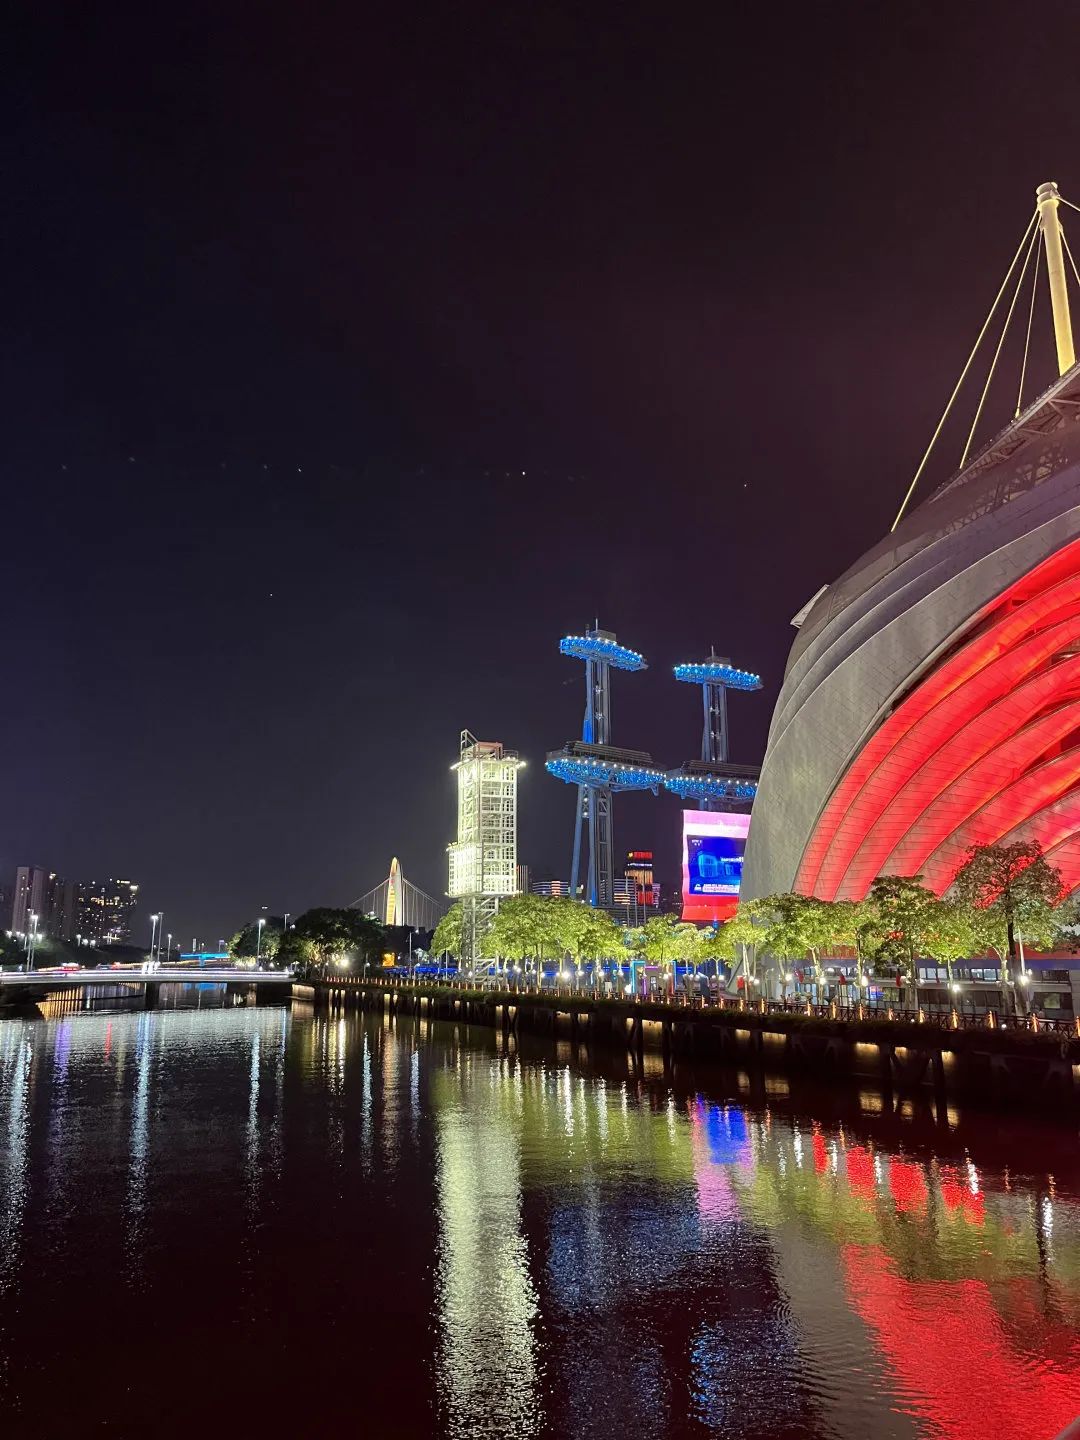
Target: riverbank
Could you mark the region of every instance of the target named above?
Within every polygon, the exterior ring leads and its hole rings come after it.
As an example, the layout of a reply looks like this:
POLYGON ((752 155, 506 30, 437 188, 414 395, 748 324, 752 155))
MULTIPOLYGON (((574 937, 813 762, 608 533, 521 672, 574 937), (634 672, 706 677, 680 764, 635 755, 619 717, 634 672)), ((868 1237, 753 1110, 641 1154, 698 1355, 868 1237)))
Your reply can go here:
POLYGON ((393 979, 369 980, 342 978, 293 985, 293 996, 330 1009, 373 1009, 494 1028, 511 1037, 524 1032, 566 1039, 588 1046, 612 1046, 642 1054, 647 1050, 674 1057, 849 1079, 870 1079, 889 1091, 927 1090, 992 1104, 1033 1106, 1048 1111, 1080 1109, 1080 1039, 1073 1030, 1008 1028, 935 1022, 928 1019, 820 1014, 750 1008, 745 1001, 695 1007, 677 997, 661 1001, 598 997, 575 993, 527 993, 393 979))

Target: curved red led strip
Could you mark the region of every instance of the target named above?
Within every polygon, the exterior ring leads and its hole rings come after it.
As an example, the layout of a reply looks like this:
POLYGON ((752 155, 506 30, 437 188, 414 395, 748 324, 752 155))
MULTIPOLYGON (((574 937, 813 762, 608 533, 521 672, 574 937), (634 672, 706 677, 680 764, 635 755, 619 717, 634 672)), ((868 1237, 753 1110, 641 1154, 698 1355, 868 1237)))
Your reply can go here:
POLYGON ((980 631, 923 680, 868 740, 834 790, 804 852, 796 887, 800 891, 824 896, 818 884, 821 868, 838 832, 862 788, 905 733, 996 658, 1011 649, 1037 626, 1059 622, 1063 616, 1080 612, 1080 541, 1073 542, 1015 584, 968 623, 980 631))
POLYGON ((842 899, 856 892, 863 894, 878 873, 914 874, 955 826, 957 813, 972 813, 1000 790, 1003 777, 1017 778, 1080 725, 1074 701, 1080 697, 1080 657, 1039 676, 961 726, 886 807, 854 857, 838 893, 842 899), (1055 704, 1051 712, 1039 715, 1049 702, 1055 704), (1032 714, 1040 717, 1025 725, 1024 721, 1032 714))
POLYGON ((1004 835, 1022 824, 1027 828, 1034 827, 1037 814, 1080 782, 1080 746, 1031 771, 1002 789, 994 798, 956 825, 949 837, 929 856, 923 868, 924 883, 941 894, 951 883, 970 846, 998 843, 1004 835))
POLYGON ((1010 833, 1036 836, 1043 827, 1050 845, 1066 846, 1074 829, 1080 833, 1080 798, 1074 827, 1070 828, 1061 796, 1080 780, 1080 750, 1037 764, 1080 725, 1080 654, 1080 543, 1077 539, 1015 583, 956 634, 954 651, 913 690, 869 739, 835 789, 804 852, 795 888, 825 898, 862 898, 878 873, 925 873, 927 882, 940 891, 947 887, 969 844, 993 842, 1010 833))
POLYGON ((949 738, 1030 677, 1040 671, 1063 647, 1080 639, 1080 613, 1072 618, 1036 634, 1002 654, 993 653, 993 658, 974 672, 966 684, 953 689, 930 711, 897 736, 889 752, 883 757, 851 803, 823 863, 815 893, 826 899, 836 898, 855 854, 877 817, 949 738))

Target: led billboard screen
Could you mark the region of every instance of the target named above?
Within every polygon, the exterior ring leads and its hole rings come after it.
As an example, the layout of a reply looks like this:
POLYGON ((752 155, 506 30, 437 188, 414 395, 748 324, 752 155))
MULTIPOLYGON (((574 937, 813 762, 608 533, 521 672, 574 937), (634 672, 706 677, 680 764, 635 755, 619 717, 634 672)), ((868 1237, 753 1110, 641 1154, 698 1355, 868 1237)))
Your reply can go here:
POLYGON ((750 818, 745 814, 688 810, 683 812, 683 920, 695 922, 723 921, 730 918, 736 910, 742 875, 743 859, 750 818))

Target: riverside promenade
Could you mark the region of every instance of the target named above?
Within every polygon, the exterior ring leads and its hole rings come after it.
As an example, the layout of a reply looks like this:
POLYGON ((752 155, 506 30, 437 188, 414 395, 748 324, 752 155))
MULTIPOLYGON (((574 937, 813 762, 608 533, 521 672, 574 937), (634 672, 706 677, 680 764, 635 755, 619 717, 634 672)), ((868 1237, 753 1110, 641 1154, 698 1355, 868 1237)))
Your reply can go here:
POLYGON ((292 997, 335 1011, 359 1009, 493 1028, 508 1036, 545 1036, 587 1045, 618 1047, 639 1054, 650 1049, 674 1060, 708 1060, 780 1071, 809 1072, 824 1078, 873 1080, 889 1091, 911 1092, 923 1089, 995 1103, 1033 1105, 1048 1112, 1080 1109, 1080 1029, 1075 1021, 1043 1021, 1033 1017, 962 1016, 957 1012, 933 1018, 919 1012, 720 998, 710 1001, 678 995, 648 999, 603 997, 567 988, 487 988, 463 981, 427 982, 394 977, 365 979, 345 977, 293 984, 292 997))

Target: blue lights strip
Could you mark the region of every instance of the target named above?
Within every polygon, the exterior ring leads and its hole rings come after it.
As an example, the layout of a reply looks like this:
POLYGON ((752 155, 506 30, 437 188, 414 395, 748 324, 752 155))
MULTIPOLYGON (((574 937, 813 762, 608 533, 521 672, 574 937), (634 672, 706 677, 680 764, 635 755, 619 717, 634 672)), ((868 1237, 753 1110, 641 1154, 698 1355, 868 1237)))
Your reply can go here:
POLYGON ((593 758, 559 755, 546 761, 545 767, 548 773, 566 783, 595 788, 617 790, 656 790, 666 781, 663 771, 616 762, 597 760, 593 758))
POLYGON ((760 676, 723 663, 703 662, 705 663, 682 664, 675 666, 673 672, 677 680, 699 685, 708 684, 722 684, 730 688, 748 691, 761 688, 760 676))
POLYGON ((755 782, 727 780, 710 777, 688 776, 677 773, 666 775, 663 782, 666 789, 684 799, 697 800, 709 800, 724 799, 733 801, 752 802, 756 797, 758 787, 755 782))
POLYGON ((647 663, 642 655, 607 638, 591 635, 579 636, 571 635, 563 638, 559 644, 560 653, 572 658, 602 662, 620 670, 637 671, 647 669, 647 663))

